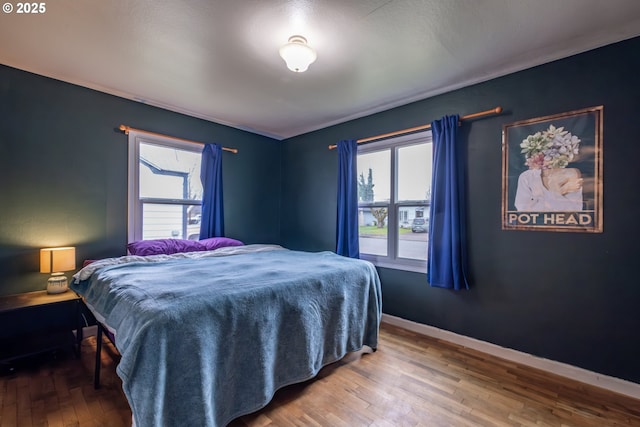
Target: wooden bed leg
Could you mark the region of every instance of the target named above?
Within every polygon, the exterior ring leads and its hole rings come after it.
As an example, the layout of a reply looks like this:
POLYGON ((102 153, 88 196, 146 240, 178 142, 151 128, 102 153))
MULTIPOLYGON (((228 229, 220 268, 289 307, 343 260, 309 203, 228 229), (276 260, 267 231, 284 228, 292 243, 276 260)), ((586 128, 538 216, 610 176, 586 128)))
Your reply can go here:
POLYGON ((101 360, 102 338, 103 333, 102 326, 99 322, 97 328, 96 356, 95 364, 94 377, 94 386, 95 390, 100 388, 100 376, 101 360))

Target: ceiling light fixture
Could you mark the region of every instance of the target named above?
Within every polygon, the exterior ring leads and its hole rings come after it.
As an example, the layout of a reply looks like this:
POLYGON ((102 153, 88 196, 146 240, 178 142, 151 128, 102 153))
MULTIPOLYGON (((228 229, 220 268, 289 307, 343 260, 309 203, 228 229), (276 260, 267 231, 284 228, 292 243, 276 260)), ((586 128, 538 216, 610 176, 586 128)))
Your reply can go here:
POLYGON ((305 37, 297 35, 293 35, 288 39, 288 43, 281 47, 279 51, 280 55, 286 63, 288 68, 292 71, 297 72, 303 72, 307 70, 310 64, 316 60, 317 56, 315 51, 308 45, 305 37))

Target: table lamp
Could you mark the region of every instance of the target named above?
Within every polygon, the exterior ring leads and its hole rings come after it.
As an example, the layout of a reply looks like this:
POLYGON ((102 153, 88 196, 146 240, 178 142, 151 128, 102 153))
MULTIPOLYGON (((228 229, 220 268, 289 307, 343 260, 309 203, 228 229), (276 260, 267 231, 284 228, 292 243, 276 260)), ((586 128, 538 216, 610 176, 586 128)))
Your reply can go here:
POLYGON ((40 273, 52 273, 47 282, 47 292, 50 294, 62 293, 68 290, 68 283, 67 278, 63 272, 76 269, 75 247, 59 247, 57 248, 44 248, 40 250, 40 273))

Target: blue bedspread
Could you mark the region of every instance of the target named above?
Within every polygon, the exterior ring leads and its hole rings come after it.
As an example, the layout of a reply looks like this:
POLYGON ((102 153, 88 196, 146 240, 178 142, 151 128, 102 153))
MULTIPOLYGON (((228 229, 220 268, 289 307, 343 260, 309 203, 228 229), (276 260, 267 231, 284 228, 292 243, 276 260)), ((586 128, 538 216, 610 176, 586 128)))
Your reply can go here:
POLYGON ((97 269, 88 279, 72 285, 117 333, 115 343, 122 357, 117 369, 137 427, 158 426, 224 426, 236 417, 258 410, 269 402, 278 388, 314 377, 322 367, 366 346, 376 349, 381 311, 381 293, 379 280, 374 267, 369 262, 342 257, 330 252, 310 253, 286 250, 270 251, 209 258, 173 260, 153 263, 133 263, 108 266, 97 269))

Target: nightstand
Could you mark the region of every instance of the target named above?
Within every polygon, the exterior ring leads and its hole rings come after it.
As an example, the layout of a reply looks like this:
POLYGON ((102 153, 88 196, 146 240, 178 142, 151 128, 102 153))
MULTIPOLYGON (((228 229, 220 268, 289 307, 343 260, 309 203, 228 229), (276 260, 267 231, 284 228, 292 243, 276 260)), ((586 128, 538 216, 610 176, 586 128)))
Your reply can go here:
POLYGON ((68 291, 60 294, 49 294, 45 291, 32 292, 0 297, 0 364, 8 366, 17 359, 64 348, 73 348, 77 357, 79 355, 83 324, 81 314, 82 298, 72 291, 68 291), (73 330, 77 331, 74 336, 73 330))

